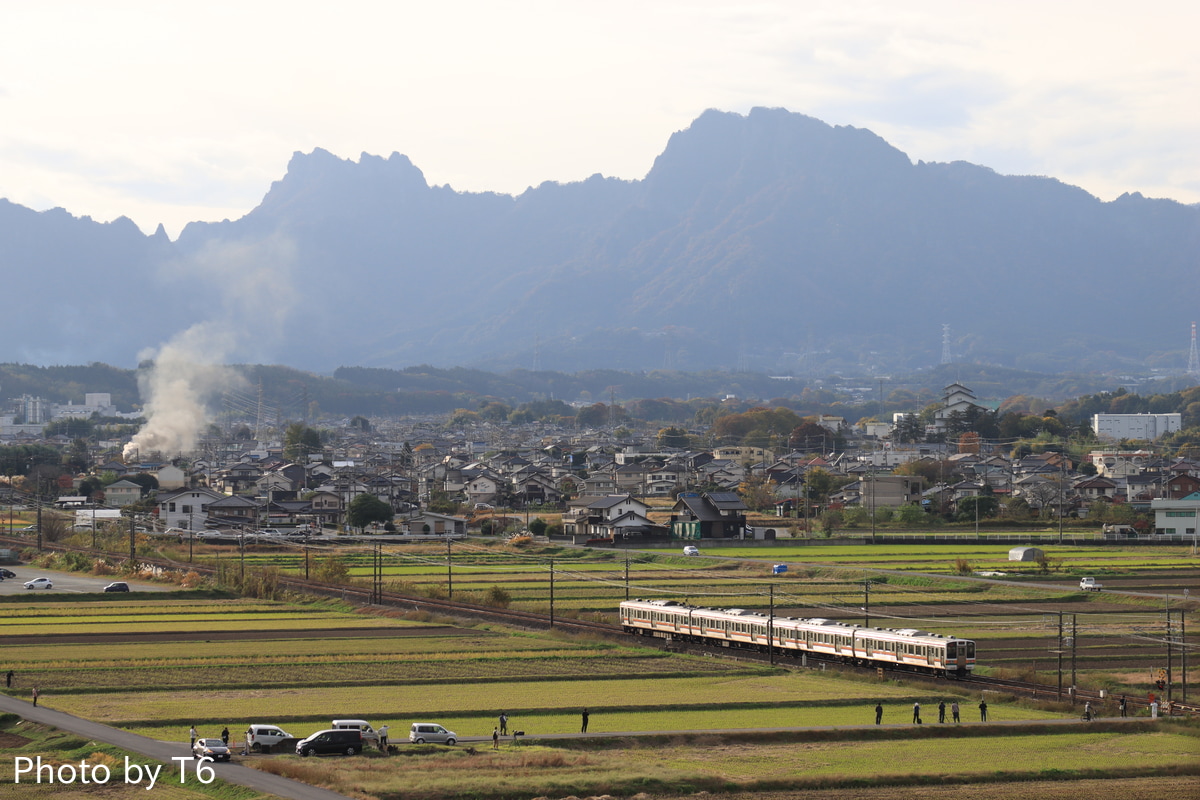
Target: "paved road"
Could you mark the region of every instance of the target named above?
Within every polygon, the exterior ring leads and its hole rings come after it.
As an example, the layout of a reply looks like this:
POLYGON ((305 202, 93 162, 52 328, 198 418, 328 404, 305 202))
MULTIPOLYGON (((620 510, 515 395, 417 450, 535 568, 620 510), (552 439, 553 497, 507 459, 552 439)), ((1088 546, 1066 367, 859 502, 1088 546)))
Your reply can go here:
POLYGON ((178 586, 137 581, 130 581, 121 576, 93 576, 81 573, 61 572, 23 565, 3 565, 18 576, 0 581, 0 595, 25 594, 35 597, 53 600, 56 593, 85 593, 102 592, 104 587, 110 583, 118 581, 126 581, 134 592, 158 592, 178 590, 178 586), (48 577, 54 586, 50 589, 25 589, 23 583, 38 577, 48 577))
MULTIPOLYGON (((57 727, 92 740, 106 742, 164 765, 158 778, 159 782, 177 783, 179 779, 179 762, 171 761, 173 757, 189 756, 190 752, 186 742, 174 743, 162 742, 79 718, 69 714, 40 706, 35 708, 29 702, 0 694, 0 711, 17 714, 28 720, 57 727)), ((228 782, 246 786, 281 797, 296 800, 349 800, 345 795, 236 764, 211 764, 218 777, 228 782)))

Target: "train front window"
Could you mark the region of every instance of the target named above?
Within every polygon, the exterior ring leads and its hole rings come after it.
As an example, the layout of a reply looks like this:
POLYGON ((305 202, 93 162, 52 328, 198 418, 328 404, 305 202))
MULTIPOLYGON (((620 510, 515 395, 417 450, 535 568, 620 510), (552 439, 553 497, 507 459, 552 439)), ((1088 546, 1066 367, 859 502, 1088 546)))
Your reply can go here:
POLYGON ((952 660, 957 658, 957 648, 955 642, 948 642, 947 645, 947 658, 952 660))
POLYGON ((975 658, 975 643, 970 641, 965 643, 966 645, 966 652, 967 658, 975 658))

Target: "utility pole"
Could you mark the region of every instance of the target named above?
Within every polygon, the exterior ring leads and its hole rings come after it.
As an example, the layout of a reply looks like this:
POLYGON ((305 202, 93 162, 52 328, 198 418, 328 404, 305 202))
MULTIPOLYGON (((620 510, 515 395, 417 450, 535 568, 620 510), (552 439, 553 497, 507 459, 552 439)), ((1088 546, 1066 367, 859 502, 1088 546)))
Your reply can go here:
POLYGON ((864 589, 864 627, 870 627, 869 606, 869 593, 872 582, 868 579, 864 579, 863 583, 864 589))
POLYGON ((374 541, 372 552, 372 583, 371 604, 382 604, 382 558, 381 543, 374 541))
POLYGON ((625 600, 628 601, 630 596, 629 591, 629 578, 630 558, 627 552, 625 560, 624 580, 625 584, 625 600))
POLYGON ((1059 610, 1058 615, 1058 633, 1056 653, 1057 653, 1057 670, 1058 678, 1056 699, 1061 701, 1063 677, 1063 612, 1059 610))
POLYGON ((131 568, 135 559, 135 542, 136 520, 136 515, 131 513, 130 517, 129 538, 129 545, 130 551, 129 555, 131 568))
POLYGON ((554 562, 552 557, 549 561, 550 603, 550 614, 549 627, 553 629, 554 623, 554 562))
MULTIPOLYGON (((1168 703, 1172 700, 1172 668, 1173 656, 1172 639, 1171 612, 1169 606, 1166 610, 1166 650, 1167 660, 1166 683, 1166 698, 1168 703)), ((1169 594, 1168 596, 1167 604, 1169 604, 1169 594)))
POLYGON ((1072 698, 1072 704, 1074 705, 1077 689, 1076 661, 1077 647, 1077 639, 1076 614, 1072 613, 1071 640, 1071 676, 1072 698))
POLYGON ((452 566, 451 555, 451 545, 452 541, 447 533, 448 538, 446 542, 447 548, 447 563, 448 585, 448 598, 452 600, 453 596, 452 566))
POLYGON ((774 587, 771 583, 769 586, 769 602, 768 637, 768 643, 769 663, 774 666, 775 658, 773 643, 774 635, 773 623, 774 617, 774 587))

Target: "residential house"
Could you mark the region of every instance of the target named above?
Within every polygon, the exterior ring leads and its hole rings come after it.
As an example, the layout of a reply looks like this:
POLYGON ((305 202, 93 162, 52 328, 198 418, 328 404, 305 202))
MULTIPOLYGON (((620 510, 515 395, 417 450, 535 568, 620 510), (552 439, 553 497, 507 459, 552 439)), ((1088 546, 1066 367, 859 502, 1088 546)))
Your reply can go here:
POLYGON ((909 476, 889 474, 878 474, 864 477, 860 482, 860 504, 865 507, 895 507, 920 502, 923 489, 923 479, 918 476, 909 476))
POLYGON ((171 464, 160 465, 154 473, 160 490, 173 490, 182 488, 187 485, 188 477, 186 472, 182 469, 171 464))
POLYGON ((105 504, 111 506, 124 507, 140 501, 142 495, 142 488, 138 483, 123 479, 108 485, 104 490, 105 504))
POLYGON ((616 494, 600 498, 587 498, 571 502, 568 510, 561 519, 566 535, 586 535, 592 538, 610 538, 615 531, 613 523, 619 519, 623 528, 652 524, 647 515, 649 506, 627 494, 616 494))
POLYGON ((711 492, 702 494, 684 493, 680 495, 672 509, 671 524, 671 534, 673 538, 688 539, 741 538, 745 533, 747 508, 735 492, 711 492))
POLYGON ((231 495, 209 502, 206 509, 208 514, 207 527, 227 527, 256 529, 262 526, 266 508, 264 504, 253 498, 240 495, 231 495))
POLYGON ((220 499, 225 499, 225 495, 205 487, 191 487, 168 492, 159 492, 156 497, 157 503, 157 515, 164 527, 188 530, 201 530, 208 526, 208 505, 220 499))
POLYGON ((467 519, 463 518, 423 511, 402 517, 396 517, 395 522, 398 532, 408 535, 439 535, 466 536, 467 519))

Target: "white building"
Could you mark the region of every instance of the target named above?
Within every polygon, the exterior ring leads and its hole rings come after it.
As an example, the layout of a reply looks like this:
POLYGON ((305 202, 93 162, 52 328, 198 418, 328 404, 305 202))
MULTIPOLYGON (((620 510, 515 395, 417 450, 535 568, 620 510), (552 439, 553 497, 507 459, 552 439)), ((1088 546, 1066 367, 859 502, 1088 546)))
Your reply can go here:
POLYGON ((1181 413, 1171 414, 1097 414, 1093 416, 1092 428, 1099 438, 1116 440, 1123 439, 1146 440, 1150 441, 1155 440, 1166 434, 1179 431, 1181 427, 1181 413))
POLYGON ((1196 536, 1198 531, 1197 520, 1200 513, 1200 491, 1181 499, 1155 498, 1150 502, 1155 515, 1155 533, 1167 535, 1185 535, 1196 536))

